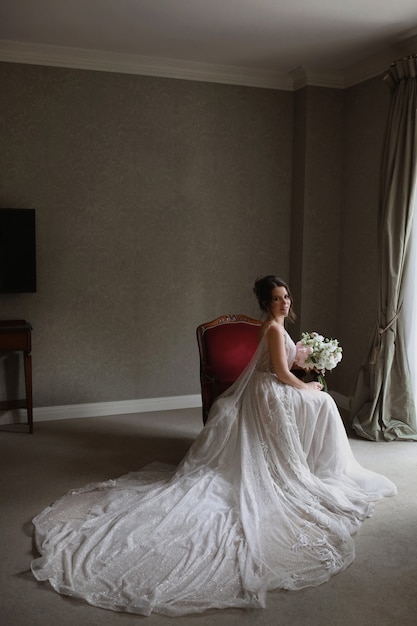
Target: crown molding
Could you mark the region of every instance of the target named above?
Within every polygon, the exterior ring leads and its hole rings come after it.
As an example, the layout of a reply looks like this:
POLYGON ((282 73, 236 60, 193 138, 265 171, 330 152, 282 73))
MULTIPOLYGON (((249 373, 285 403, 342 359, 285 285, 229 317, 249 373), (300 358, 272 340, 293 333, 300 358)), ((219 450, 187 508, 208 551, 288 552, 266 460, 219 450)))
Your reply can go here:
POLYGON ((356 63, 344 68, 343 72, 345 88, 353 86, 359 83, 376 77, 387 72, 392 62, 398 59, 413 54, 417 51, 417 34, 415 28, 398 37, 392 41, 376 54, 368 56, 356 63))
POLYGON ((387 71, 392 61, 417 51, 417 36, 414 31, 412 36, 403 37, 388 46, 378 54, 366 58, 339 71, 318 70, 311 66, 298 67, 287 73, 235 66, 209 64, 164 58, 158 58, 103 51, 2 40, 0 40, 0 61, 17 63, 132 74, 263 88, 278 90, 293 91, 306 86, 313 86, 337 89, 345 89, 380 75, 387 71))
POLYGON ((344 87, 348 88, 365 81, 376 77, 388 71, 390 65, 398 55, 394 50, 388 49, 381 53, 365 59, 363 61, 344 68, 343 73, 344 87))
POLYGON ((176 59, 158 58, 111 52, 37 44, 0 40, 0 61, 91 70, 112 72, 209 82, 275 89, 287 90, 291 91, 293 87, 292 80, 287 74, 264 70, 224 65, 216 65, 186 61, 176 59))
POLYGON ((293 82, 293 89, 296 90, 308 86, 324 87, 329 88, 342 89, 345 87, 343 76, 340 72, 320 71, 304 66, 300 66, 289 72, 289 74, 292 78, 293 82))

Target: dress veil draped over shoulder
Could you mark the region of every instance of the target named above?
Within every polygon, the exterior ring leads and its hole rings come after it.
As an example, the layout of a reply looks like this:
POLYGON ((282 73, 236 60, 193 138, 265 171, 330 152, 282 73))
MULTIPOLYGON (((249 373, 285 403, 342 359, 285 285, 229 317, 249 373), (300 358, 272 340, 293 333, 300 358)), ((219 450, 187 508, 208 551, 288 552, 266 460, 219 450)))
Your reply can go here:
MULTIPOLYGON (((362 468, 354 458, 336 404, 327 393, 294 388, 279 381, 271 369, 267 344, 264 336, 254 357, 236 383, 217 400, 210 411, 209 420, 177 468, 155 464, 108 482, 91 484, 67 494, 34 518, 37 548, 41 556, 32 562, 33 575, 39 580, 48 580, 57 592, 80 598, 102 608, 148 615, 153 611, 172 616, 224 607, 264 607, 267 590, 278 588, 295 590, 322 583, 351 563, 354 557, 353 534, 372 511, 373 501, 396 493, 396 488, 386 477, 362 468)), ((294 360, 295 345, 286 333, 287 358, 290 366, 294 360)))

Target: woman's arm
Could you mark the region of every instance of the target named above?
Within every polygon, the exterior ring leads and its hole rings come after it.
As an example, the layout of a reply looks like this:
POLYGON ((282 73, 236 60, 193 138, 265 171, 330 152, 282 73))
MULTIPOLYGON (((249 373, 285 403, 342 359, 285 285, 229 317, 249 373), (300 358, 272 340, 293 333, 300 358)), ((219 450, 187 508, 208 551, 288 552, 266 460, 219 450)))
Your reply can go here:
POLYGON ((304 382, 295 376, 290 370, 288 366, 285 343, 284 330, 277 324, 272 323, 268 330, 268 336, 267 336, 270 358, 273 369, 277 377, 282 383, 290 385, 299 389, 310 389, 321 390, 323 386, 319 383, 314 381, 307 383, 304 382))

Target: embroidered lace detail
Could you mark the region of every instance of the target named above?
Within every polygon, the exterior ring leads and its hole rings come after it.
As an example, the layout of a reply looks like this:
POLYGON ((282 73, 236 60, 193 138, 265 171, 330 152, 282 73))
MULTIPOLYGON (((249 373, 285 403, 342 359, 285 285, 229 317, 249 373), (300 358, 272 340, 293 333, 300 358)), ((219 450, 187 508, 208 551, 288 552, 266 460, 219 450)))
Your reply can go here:
POLYGON ((316 554, 326 570, 328 570, 332 573, 339 570, 343 562, 343 558, 341 552, 334 546, 330 544, 325 535, 321 535, 318 539, 312 540, 310 536, 304 532, 300 532, 295 543, 293 544, 291 549, 296 552, 303 551, 309 551, 316 554))
MULTIPOLYGON (((34 519, 37 546, 41 556, 32 563, 32 570, 37 580, 49 580, 54 589, 104 608, 148 615, 152 612, 175 616, 202 611, 211 608, 265 606, 266 590, 274 588, 296 589, 319 584, 350 563, 355 555, 351 536, 369 511, 368 500, 395 493, 395 487, 386 478, 364 470, 354 461, 337 408, 328 394, 298 390, 282 384, 270 370, 267 343, 262 339, 255 356, 237 381, 215 402, 206 425, 189 450, 178 468, 154 464, 134 473, 74 490, 47 508, 34 519)), ((294 360, 295 346, 286 335, 288 363, 294 360)))

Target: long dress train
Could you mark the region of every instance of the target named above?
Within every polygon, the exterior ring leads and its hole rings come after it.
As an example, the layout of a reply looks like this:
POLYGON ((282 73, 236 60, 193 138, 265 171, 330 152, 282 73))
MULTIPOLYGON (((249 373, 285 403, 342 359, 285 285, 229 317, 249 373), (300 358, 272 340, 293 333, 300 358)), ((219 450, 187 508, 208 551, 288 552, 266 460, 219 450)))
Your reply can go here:
MULTIPOLYGON (((321 392, 297 389, 280 383, 271 370, 267 345, 263 337, 253 359, 236 383, 215 402, 206 425, 177 469, 157 463, 114 480, 91 484, 67 494, 34 518, 36 545, 41 556, 32 562, 33 575, 40 581, 48 580, 57 592, 80 598, 98 607, 147 615, 153 611, 168 615, 178 615, 225 607, 265 607, 266 591, 276 588, 295 590, 322 583, 351 563, 354 557, 354 543, 351 536, 372 511, 373 501, 396 493, 396 486, 385 477, 362 468, 353 456, 338 410, 330 395, 321 392)), ((286 333, 287 358, 290 365, 294 361, 295 345, 286 333)))

